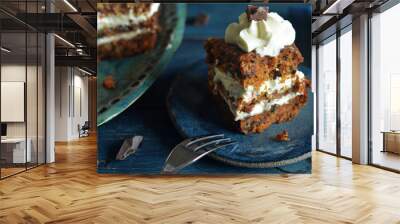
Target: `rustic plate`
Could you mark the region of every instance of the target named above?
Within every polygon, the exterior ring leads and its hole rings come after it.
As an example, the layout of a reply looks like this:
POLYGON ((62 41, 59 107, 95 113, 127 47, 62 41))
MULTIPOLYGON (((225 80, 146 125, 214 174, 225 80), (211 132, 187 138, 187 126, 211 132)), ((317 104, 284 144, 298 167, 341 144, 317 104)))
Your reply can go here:
MULTIPOLYGON (((207 65, 203 62, 199 62, 185 73, 177 77, 170 90, 167 102, 168 109, 172 120, 178 130, 185 138, 204 135, 212 133, 222 133, 240 143, 237 147, 218 150, 211 154, 211 158, 236 166, 251 168, 264 168, 277 167, 292 164, 311 157, 311 137, 313 133, 313 96, 310 91, 308 101, 297 117, 290 121, 285 123, 273 125, 263 133, 257 134, 245 135, 230 129, 220 120, 221 115, 212 99, 207 86, 207 65), (290 139, 290 142, 279 142, 274 140, 274 136, 284 130, 288 130, 290 139)), ((302 67, 299 69, 304 72, 307 77, 311 80, 311 73, 309 69, 302 67)))
POLYGON ((160 24, 162 28, 158 38, 157 45, 154 49, 144 54, 119 60, 105 60, 98 63, 98 73, 97 88, 98 92, 97 103, 97 109, 98 117, 97 122, 98 126, 103 124, 122 112, 138 99, 152 84, 156 79, 163 69, 170 61, 174 53, 180 44, 183 36, 186 14, 186 4, 161 4, 160 24), (113 75, 117 83, 116 88, 111 90, 105 89, 102 85, 104 78, 109 75, 113 75))

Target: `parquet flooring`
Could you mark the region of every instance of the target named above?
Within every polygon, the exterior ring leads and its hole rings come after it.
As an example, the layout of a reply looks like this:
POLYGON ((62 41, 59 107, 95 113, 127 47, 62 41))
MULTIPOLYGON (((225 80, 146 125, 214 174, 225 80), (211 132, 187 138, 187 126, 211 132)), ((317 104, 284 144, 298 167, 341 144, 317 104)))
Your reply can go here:
POLYGON ((371 223, 376 224, 385 223, 400 223, 400 175, 368 166, 353 165, 351 162, 318 152, 313 153, 313 173, 309 175, 267 175, 208 177, 141 177, 125 175, 100 175, 96 173, 96 140, 91 137, 83 140, 66 144, 57 144, 56 163, 40 167, 4 180, 0 181, 0 223, 180 223, 371 223))
POLYGON ((21 168, 23 167, 19 168, 8 168, 10 167, 4 168, 5 167, 1 168, 1 173, 2 177, 6 177, 17 173, 25 170, 25 167, 21 168))

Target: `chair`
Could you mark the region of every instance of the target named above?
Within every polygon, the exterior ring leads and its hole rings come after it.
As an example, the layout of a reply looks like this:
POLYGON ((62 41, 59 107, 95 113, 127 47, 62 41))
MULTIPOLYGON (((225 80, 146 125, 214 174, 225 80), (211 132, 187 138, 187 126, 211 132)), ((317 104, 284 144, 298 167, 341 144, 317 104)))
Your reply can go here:
POLYGON ((89 135, 90 125, 89 121, 85 121, 85 122, 81 127, 78 123, 78 128, 79 138, 84 137, 90 136, 89 135))

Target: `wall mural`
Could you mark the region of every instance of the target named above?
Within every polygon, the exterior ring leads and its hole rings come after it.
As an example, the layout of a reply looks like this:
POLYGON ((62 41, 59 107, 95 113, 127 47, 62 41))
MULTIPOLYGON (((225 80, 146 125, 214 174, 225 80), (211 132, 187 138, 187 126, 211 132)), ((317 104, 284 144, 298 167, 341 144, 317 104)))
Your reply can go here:
POLYGON ((98 3, 98 24, 97 45, 98 59, 97 102, 98 124, 98 173, 162 174, 222 174, 245 173, 311 173, 311 139, 313 132, 313 94, 311 90, 311 4, 186 4, 132 3, 98 3))

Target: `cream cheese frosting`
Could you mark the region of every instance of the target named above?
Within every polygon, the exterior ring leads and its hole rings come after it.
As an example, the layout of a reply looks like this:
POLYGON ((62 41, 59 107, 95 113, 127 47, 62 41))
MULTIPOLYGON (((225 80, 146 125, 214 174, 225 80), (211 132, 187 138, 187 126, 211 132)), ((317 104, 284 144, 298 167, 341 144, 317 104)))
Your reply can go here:
POLYGON ((110 36, 105 36, 97 39, 97 46, 109 43, 115 41, 122 40, 126 39, 127 40, 131 39, 142 34, 148 33, 152 31, 151 29, 147 28, 142 28, 144 29, 139 29, 129 32, 120 33, 110 36))
POLYGON ((105 28, 111 28, 121 26, 126 26, 138 24, 147 20, 155 14, 158 10, 160 6, 160 3, 151 3, 150 8, 150 10, 145 13, 139 15, 135 14, 133 10, 129 10, 129 13, 127 14, 122 15, 102 16, 98 13, 97 20, 97 26, 98 30, 101 30, 105 28))
POLYGON ((250 52, 254 50, 258 54, 262 56, 269 56, 274 57, 278 55, 279 53, 285 46, 293 44, 295 40, 296 33, 292 25, 289 21, 284 19, 278 14, 274 12, 269 12, 266 19, 257 21, 255 20, 249 20, 246 13, 242 13, 239 17, 239 21, 229 24, 225 31, 225 42, 236 45, 246 52, 250 52))
POLYGON ((263 100, 254 105, 254 106, 250 112, 236 111, 235 117, 235 121, 246 119, 246 118, 260 114, 267 111, 271 110, 273 106, 278 106, 286 104, 288 104, 290 100, 296 98, 294 97, 298 96, 302 94, 298 92, 293 92, 287 94, 280 98, 272 100, 263 100))

